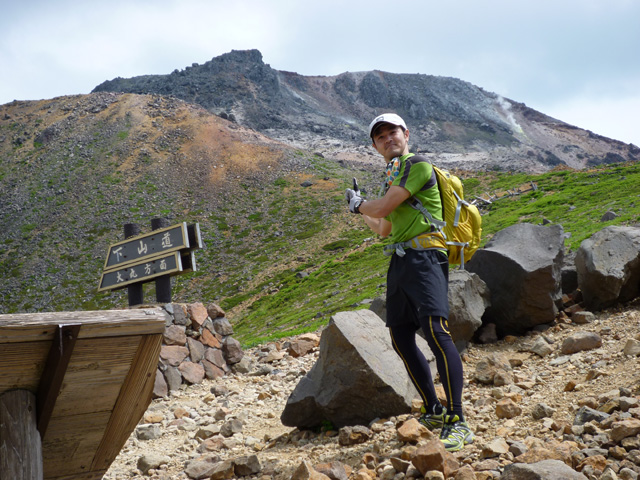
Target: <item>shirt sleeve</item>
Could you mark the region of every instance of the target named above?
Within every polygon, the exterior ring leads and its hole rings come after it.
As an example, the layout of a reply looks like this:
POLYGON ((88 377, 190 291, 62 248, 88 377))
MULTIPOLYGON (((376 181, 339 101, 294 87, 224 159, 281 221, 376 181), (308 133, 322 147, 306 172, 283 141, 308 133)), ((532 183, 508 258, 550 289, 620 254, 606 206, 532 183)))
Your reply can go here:
POLYGON ((422 160, 416 161, 416 157, 410 157, 404 161, 401 170, 400 175, 394 180, 393 184, 407 189, 412 196, 419 192, 430 179, 432 174, 432 168, 429 162, 422 160))

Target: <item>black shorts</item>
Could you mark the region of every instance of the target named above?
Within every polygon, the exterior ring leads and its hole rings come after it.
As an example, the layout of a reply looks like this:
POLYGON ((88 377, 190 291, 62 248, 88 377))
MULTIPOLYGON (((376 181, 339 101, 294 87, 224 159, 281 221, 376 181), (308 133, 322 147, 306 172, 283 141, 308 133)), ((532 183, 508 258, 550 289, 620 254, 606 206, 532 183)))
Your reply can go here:
POLYGON ((437 250, 424 250, 406 249, 406 253, 402 258, 396 254, 392 256, 387 275, 387 289, 386 322, 387 326, 395 326, 410 323, 419 328, 420 324, 419 318, 426 318, 430 316, 448 318, 449 309, 448 296, 448 271, 449 267, 447 255, 437 250))

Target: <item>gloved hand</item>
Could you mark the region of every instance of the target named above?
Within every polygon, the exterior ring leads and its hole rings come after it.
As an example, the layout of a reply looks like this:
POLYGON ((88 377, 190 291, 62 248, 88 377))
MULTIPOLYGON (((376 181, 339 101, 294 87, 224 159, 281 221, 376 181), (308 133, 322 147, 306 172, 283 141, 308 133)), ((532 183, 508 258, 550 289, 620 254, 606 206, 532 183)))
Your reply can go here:
POLYGON ((349 212, 356 214, 360 214, 359 208, 361 204, 365 201, 360 195, 360 191, 352 189, 346 189, 345 196, 347 202, 349 207, 349 212))

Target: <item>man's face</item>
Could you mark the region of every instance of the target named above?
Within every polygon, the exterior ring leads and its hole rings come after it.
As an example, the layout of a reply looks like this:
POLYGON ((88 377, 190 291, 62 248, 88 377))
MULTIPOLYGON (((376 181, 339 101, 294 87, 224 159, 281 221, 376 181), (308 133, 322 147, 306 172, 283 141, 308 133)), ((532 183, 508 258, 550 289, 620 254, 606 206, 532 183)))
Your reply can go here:
POLYGON ((403 130, 400 126, 396 126, 391 124, 383 124, 375 130, 372 140, 374 148, 384 157, 387 162, 396 157, 409 153, 408 141, 409 139, 409 130, 403 130))

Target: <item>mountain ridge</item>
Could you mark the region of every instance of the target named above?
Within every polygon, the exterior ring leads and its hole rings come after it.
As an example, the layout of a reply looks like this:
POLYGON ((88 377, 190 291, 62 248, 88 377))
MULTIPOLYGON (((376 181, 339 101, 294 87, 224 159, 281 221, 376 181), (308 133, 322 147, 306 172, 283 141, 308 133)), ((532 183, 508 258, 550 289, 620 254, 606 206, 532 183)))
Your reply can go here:
POLYGON ((559 165, 580 169, 592 166, 640 159, 640 148, 581 129, 459 79, 420 74, 398 74, 379 71, 347 72, 332 76, 304 76, 296 73, 276 70, 263 62, 262 54, 257 50, 233 50, 201 65, 195 64, 167 75, 148 75, 126 79, 119 77, 96 86, 92 92, 102 91, 171 95, 191 103, 197 103, 209 111, 290 145, 314 151, 333 158, 371 163, 376 157, 367 134, 368 122, 378 114, 393 111, 404 117, 410 128, 412 149, 431 156, 435 162, 450 168, 473 170, 491 169, 536 172, 547 171, 559 165))

